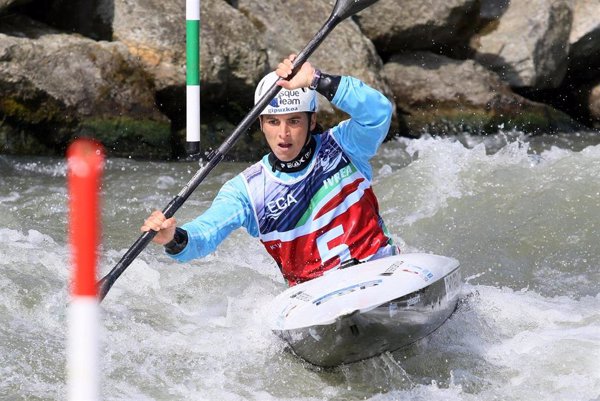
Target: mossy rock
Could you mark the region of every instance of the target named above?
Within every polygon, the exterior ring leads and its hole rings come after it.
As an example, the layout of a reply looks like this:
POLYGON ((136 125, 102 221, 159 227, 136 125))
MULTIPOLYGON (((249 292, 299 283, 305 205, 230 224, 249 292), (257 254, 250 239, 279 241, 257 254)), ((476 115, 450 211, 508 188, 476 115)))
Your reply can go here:
MULTIPOLYGON (((252 125, 247 132, 243 134, 236 143, 225 156, 225 160, 240 162, 253 162, 257 160, 269 151, 266 143, 257 123, 252 125)), ((223 119, 219 119, 211 121, 204 119, 201 124, 200 153, 202 157, 206 157, 212 150, 216 150, 232 134, 236 127, 234 124, 223 119)), ((174 148, 176 150, 178 158, 185 158, 189 156, 185 153, 186 133, 185 129, 176 132, 174 148)))
POLYGON ((23 130, 19 130, 7 125, 0 125, 0 154, 25 155, 32 155, 53 156, 57 153, 55 149, 42 142, 38 136, 34 135, 27 131, 23 130))
POLYGON ((511 110, 505 113, 502 109, 487 110, 479 108, 434 108, 430 110, 415 110, 405 117, 408 130, 411 135, 417 135, 427 133, 434 135, 442 135, 466 133, 477 134, 497 133, 499 128, 506 130, 516 129, 531 134, 537 134, 575 131, 581 129, 581 126, 564 113, 547 106, 546 105, 523 105, 518 112, 511 110))
POLYGON ((82 120, 75 134, 77 136, 93 137, 103 143, 110 156, 139 158, 144 159, 167 159, 172 157, 170 125, 168 121, 139 120, 126 117, 107 117, 82 120))

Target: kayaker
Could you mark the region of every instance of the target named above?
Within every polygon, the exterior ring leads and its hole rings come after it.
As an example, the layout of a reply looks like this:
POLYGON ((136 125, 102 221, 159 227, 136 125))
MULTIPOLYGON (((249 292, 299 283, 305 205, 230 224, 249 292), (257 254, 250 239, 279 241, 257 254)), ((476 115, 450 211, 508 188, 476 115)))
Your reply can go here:
POLYGON ((256 103, 276 80, 282 89, 260 115, 260 125, 271 151, 259 161, 223 185, 209 209, 192 221, 178 227, 175 218, 166 219, 160 210, 153 212, 141 226, 141 231, 156 230, 154 242, 165 246, 166 253, 181 262, 209 255, 235 229, 245 227, 249 234, 260 239, 269 254, 273 257, 290 286, 322 275, 324 271, 344 265, 399 253, 387 231, 379 212, 378 202, 371 187, 372 169, 369 162, 386 136, 391 122, 392 105, 384 95, 354 77, 325 74, 306 62, 290 81, 285 80, 292 72, 293 54, 281 62, 276 69, 260 81, 255 92, 256 103), (337 107, 352 117, 323 132, 317 124, 317 91, 337 107))

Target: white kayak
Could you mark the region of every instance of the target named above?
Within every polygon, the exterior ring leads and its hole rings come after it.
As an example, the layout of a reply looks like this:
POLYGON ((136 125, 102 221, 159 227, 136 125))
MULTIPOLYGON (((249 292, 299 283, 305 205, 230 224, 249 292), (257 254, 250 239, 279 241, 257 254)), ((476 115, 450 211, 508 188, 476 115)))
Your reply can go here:
POLYGON ((293 352, 303 359, 317 366, 332 367, 361 360, 404 347, 428 335, 444 323, 456 308, 462 283, 459 263, 456 259, 429 254, 415 253, 393 256, 330 271, 323 276, 290 288, 275 298, 271 305, 270 318, 272 330, 288 343, 293 352))

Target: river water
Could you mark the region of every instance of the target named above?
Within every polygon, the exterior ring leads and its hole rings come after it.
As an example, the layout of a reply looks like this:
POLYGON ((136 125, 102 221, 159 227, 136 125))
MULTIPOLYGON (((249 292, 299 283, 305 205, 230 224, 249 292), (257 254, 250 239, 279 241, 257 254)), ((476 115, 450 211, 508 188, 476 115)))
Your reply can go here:
MULTIPOLYGON (((374 185, 387 226, 404 251, 422 251, 455 257, 461 261, 465 283, 459 308, 441 328, 413 347, 337 369, 321 370, 305 364, 286 351, 283 343, 269 331, 265 318, 269 302, 286 287, 275 266, 258 242, 240 229, 208 258, 181 265, 167 258, 158 246, 150 245, 115 284, 102 305, 101 360, 103 398, 107 400, 565 400, 600 401, 600 136, 592 135, 525 137, 512 132, 481 138, 399 140, 384 144, 374 162, 374 185)), ((66 306, 68 302, 69 250, 66 241, 66 211, 65 160, 0 157, 0 400, 61 400, 66 398, 65 371, 66 306)), ((164 207, 197 170, 196 162, 162 163, 110 158, 106 166, 103 188, 103 243, 100 252, 102 273, 108 272, 137 237, 141 221, 152 209, 164 207)), ((221 184, 245 168, 243 163, 221 163, 176 215, 181 223, 207 208, 221 184)))

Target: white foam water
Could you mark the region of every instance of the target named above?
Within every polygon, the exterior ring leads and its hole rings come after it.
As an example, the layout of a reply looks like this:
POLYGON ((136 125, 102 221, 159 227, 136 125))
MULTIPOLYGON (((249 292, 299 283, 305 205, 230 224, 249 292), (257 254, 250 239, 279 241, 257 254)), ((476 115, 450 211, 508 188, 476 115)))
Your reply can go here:
MULTIPOLYGON (((268 328, 265 315, 270 301, 286 287, 276 267, 258 242, 241 229, 226 240, 214 255, 182 265, 171 260, 156 246, 149 246, 117 281, 102 304, 101 382, 103 399, 110 400, 520 400, 598 400, 600 393, 600 145, 567 141, 503 135, 491 138, 423 139, 394 141, 384 145, 374 161, 374 188, 379 197, 382 214, 394 238, 404 251, 425 251, 459 258, 466 281, 458 310, 441 328, 412 347, 332 370, 317 369, 295 358, 268 328)), ((69 250, 66 241, 67 210, 64 160, 0 157, 0 400, 60 400, 66 398, 65 375, 66 307, 68 302, 69 250)), ((103 244, 99 252, 102 273, 109 271, 138 236, 140 223, 150 210, 163 207, 196 170, 192 163, 161 163, 116 159, 108 161, 103 184, 103 244)), ((222 163, 177 213, 178 221, 185 222, 207 208, 221 184, 243 169, 242 163, 222 163)))

